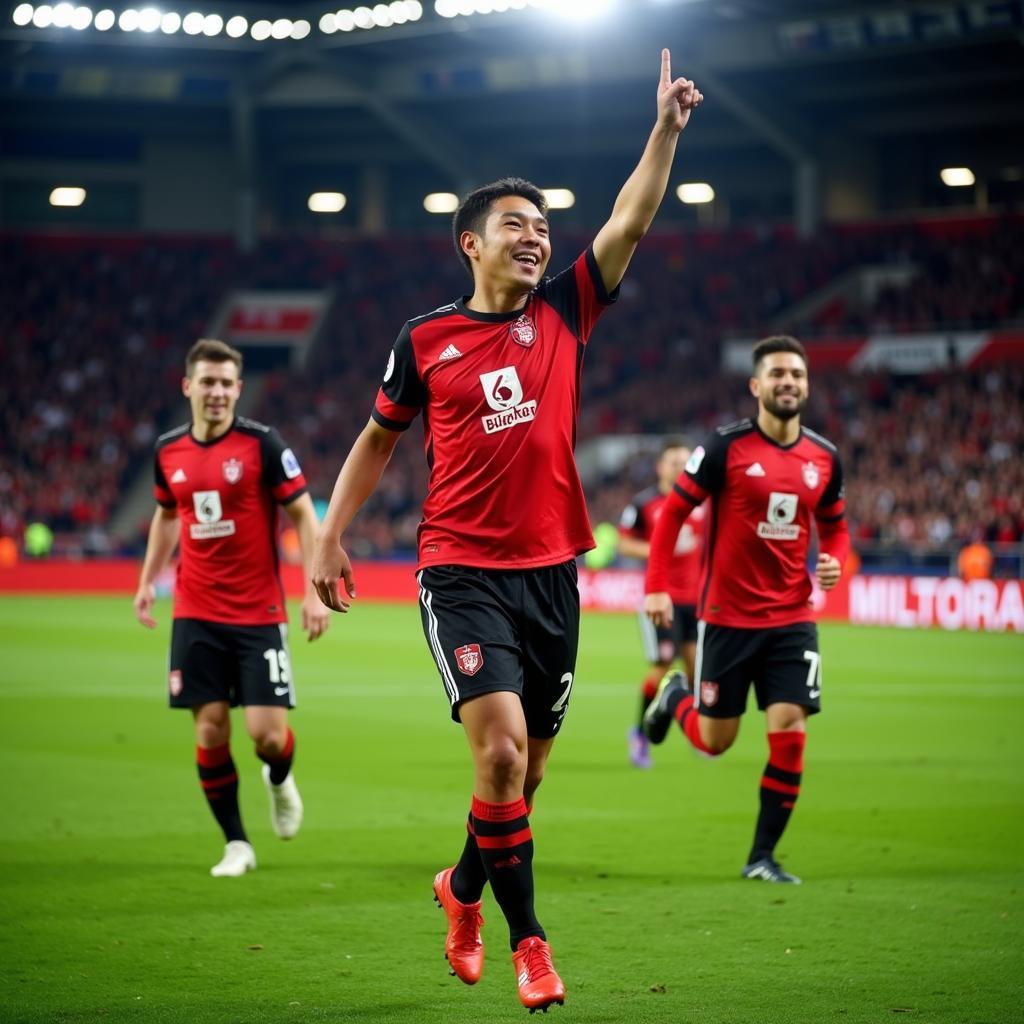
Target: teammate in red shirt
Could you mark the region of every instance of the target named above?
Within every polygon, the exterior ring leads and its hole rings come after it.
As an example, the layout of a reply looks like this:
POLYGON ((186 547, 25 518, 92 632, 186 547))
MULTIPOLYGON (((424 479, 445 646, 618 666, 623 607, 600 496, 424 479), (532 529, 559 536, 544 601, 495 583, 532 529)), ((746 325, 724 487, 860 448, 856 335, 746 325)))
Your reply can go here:
POLYGON ((473 294, 406 323, 395 343, 369 423, 357 439, 339 475, 317 549, 313 579, 325 604, 345 612, 355 591, 351 567, 339 538, 378 482, 400 434, 422 413, 430 478, 419 531, 419 579, 424 632, 447 693, 453 717, 465 730, 474 762, 474 792, 464 849, 456 866, 437 873, 433 889, 448 918, 446 953, 452 971, 468 985, 477 982, 482 968, 480 898, 488 882, 509 926, 520 1000, 532 1010, 564 1001, 564 989, 534 910, 533 842, 528 815, 550 750, 568 706, 575 671, 579 614, 575 556, 594 546, 573 454, 583 356, 593 325, 609 303, 663 198, 679 134, 702 97, 691 81, 671 78, 668 51, 663 51, 657 122, 638 165, 620 192, 610 218, 584 253, 553 279, 544 276, 551 250, 545 196, 522 178, 503 179, 467 195, 453 217, 456 252, 473 277, 473 294))
MULTIPOLYGON (((230 750, 230 706, 244 705, 246 727, 255 744, 271 803, 271 821, 276 834, 287 839, 297 834, 303 807, 291 770, 295 741, 287 721, 287 711, 295 702, 287 639, 287 616, 276 545, 277 505, 283 505, 296 528, 308 577, 318 522, 298 460, 272 428, 234 415, 241 388, 242 355, 219 340, 202 339, 189 350, 182 388, 191 405, 192 422, 160 436, 155 449, 155 496, 157 501, 134 607, 140 623, 154 629, 155 580, 179 545, 168 683, 170 706, 191 708, 195 722, 199 781, 226 841, 223 859, 210 870, 214 876, 238 876, 256 867, 255 855, 242 824, 238 801, 238 778, 230 750)), ((329 615, 309 585, 302 606, 303 627, 313 641, 327 628, 329 615)))
POLYGON ((725 752, 736 738, 751 682, 766 718, 769 758, 760 784, 760 809, 753 844, 742 876, 776 882, 799 883, 773 856, 800 790, 807 717, 819 711, 822 680, 817 634, 810 603, 812 586, 807 569, 813 518, 817 525, 820 551, 814 575, 824 591, 836 586, 849 551, 840 460, 833 444, 799 424, 808 396, 807 356, 801 344, 791 337, 767 337, 755 346, 750 390, 758 401, 758 417, 720 428, 694 452, 666 502, 653 537, 647 573, 645 609, 656 626, 672 621, 668 570, 675 538, 695 506, 710 500, 707 548, 698 601, 699 628, 694 690, 674 673, 666 676, 643 724, 650 741, 660 744, 674 719, 696 750, 711 756, 725 752))
MULTIPOLYGON (((698 584, 703 546, 704 506, 698 506, 683 525, 676 540, 669 569, 670 594, 674 609, 671 626, 656 627, 641 609, 639 616, 643 648, 650 668, 641 685, 640 709, 637 724, 631 727, 627 735, 630 762, 636 767, 646 769, 652 766, 647 738, 642 729, 643 716, 656 693, 660 682, 677 658, 681 658, 688 680, 693 677, 697 630, 696 609, 698 584)), ((619 552, 626 557, 647 560, 650 549, 650 540, 663 505, 691 454, 691 447, 683 439, 669 438, 664 443, 656 465, 657 484, 639 493, 623 511, 619 526, 619 552)))

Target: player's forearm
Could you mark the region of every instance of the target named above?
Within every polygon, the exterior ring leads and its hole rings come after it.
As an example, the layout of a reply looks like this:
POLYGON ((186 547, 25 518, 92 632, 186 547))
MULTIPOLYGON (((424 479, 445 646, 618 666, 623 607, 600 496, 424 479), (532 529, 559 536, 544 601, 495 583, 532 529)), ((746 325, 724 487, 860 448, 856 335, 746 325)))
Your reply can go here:
POLYGON ((845 565, 850 549, 851 543, 848 525, 845 517, 833 522, 818 522, 819 546, 820 551, 838 560, 841 565, 845 565))
POLYGON ((641 559, 645 559, 649 557, 650 546, 649 542, 630 537, 620 537, 618 547, 620 553, 625 557, 641 559))
POLYGON ((669 590, 669 572, 671 560, 680 530, 693 509, 692 505, 673 491, 669 495, 664 504, 651 538, 647 569, 645 576, 645 593, 660 593, 669 590))
POLYGON ((385 436, 371 424, 366 427, 354 444, 338 476, 320 532, 326 537, 340 538, 362 506, 377 486, 390 459, 397 437, 389 438, 385 436))
POLYGON ((318 524, 315 508, 309 495, 305 494, 285 507, 296 531, 298 539, 305 583, 306 597, 316 594, 311 579, 318 524))
POLYGON ((180 532, 180 522, 176 515, 172 515, 159 506, 150 524, 146 551, 140 577, 140 586, 150 585, 167 565, 177 545, 180 532))
POLYGON ((615 202, 610 220, 631 241, 638 242, 648 231, 665 195, 680 133, 658 123, 653 129, 639 163, 622 187, 615 202))

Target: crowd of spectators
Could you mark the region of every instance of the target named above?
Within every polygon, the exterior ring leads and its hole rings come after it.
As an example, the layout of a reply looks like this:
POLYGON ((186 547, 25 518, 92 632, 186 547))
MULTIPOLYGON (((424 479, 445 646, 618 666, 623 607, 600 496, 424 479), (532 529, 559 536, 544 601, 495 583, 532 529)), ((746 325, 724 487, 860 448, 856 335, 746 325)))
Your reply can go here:
MULTIPOLYGON (((300 455, 316 497, 328 497, 341 459, 368 416, 391 344, 404 319, 428 311, 466 291, 467 278, 443 236, 326 242, 279 239, 245 255, 224 240, 7 238, 0 241, 0 402, 4 443, 0 448, 0 534, 19 536, 28 522, 43 521, 87 550, 103 551, 110 542, 107 528, 129 481, 146 466, 155 436, 187 413, 179 389, 182 356, 231 288, 333 288, 335 298, 320 340, 301 371, 280 369, 268 374, 262 406, 253 413, 279 427, 300 455)), ((994 326, 1024 319, 1024 223, 986 221, 957 226, 906 225, 826 230, 806 241, 786 229, 707 231, 652 236, 641 246, 615 310, 599 324, 585 362, 580 442, 602 435, 656 435, 680 428, 693 435, 751 411, 743 380, 721 372, 719 342, 729 334, 751 337, 788 327, 801 335, 994 326), (835 303, 797 315, 801 301, 846 272, 865 265, 910 268, 866 305, 835 303)), ((838 441, 846 463, 853 529, 861 542, 940 547, 981 535, 992 541, 1020 543, 1023 524, 1024 377, 1018 365, 921 378, 816 373, 807 422, 838 441)), ((419 426, 400 445, 383 483, 352 528, 351 545, 359 555, 410 553, 427 476, 419 426)), ((641 454, 613 472, 587 481, 594 520, 610 519, 650 477, 649 459, 641 454)), ((556 224, 554 271, 570 259, 588 239, 561 237, 556 224)))

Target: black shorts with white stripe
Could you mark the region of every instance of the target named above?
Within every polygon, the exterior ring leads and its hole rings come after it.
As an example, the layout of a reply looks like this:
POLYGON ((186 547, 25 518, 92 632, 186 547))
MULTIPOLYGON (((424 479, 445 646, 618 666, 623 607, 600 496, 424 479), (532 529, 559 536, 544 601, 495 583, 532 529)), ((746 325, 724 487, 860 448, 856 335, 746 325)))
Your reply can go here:
POLYGON ((560 564, 536 569, 504 571, 461 566, 432 566, 419 571, 420 609, 425 636, 447 692, 453 720, 460 721, 459 708, 464 701, 488 692, 509 691, 520 695, 530 737, 547 738, 557 734, 568 708, 576 664, 579 629, 579 595, 575 560, 560 564))

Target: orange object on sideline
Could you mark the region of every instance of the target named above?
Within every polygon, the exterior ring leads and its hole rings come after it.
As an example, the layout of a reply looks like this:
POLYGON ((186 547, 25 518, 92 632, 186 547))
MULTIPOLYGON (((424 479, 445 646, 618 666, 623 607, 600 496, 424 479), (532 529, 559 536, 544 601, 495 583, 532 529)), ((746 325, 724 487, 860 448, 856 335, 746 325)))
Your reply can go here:
POLYGON ((993 561, 993 556, 988 546, 980 541, 975 541, 963 548, 958 557, 958 573, 964 580, 987 579, 991 576, 993 561))

